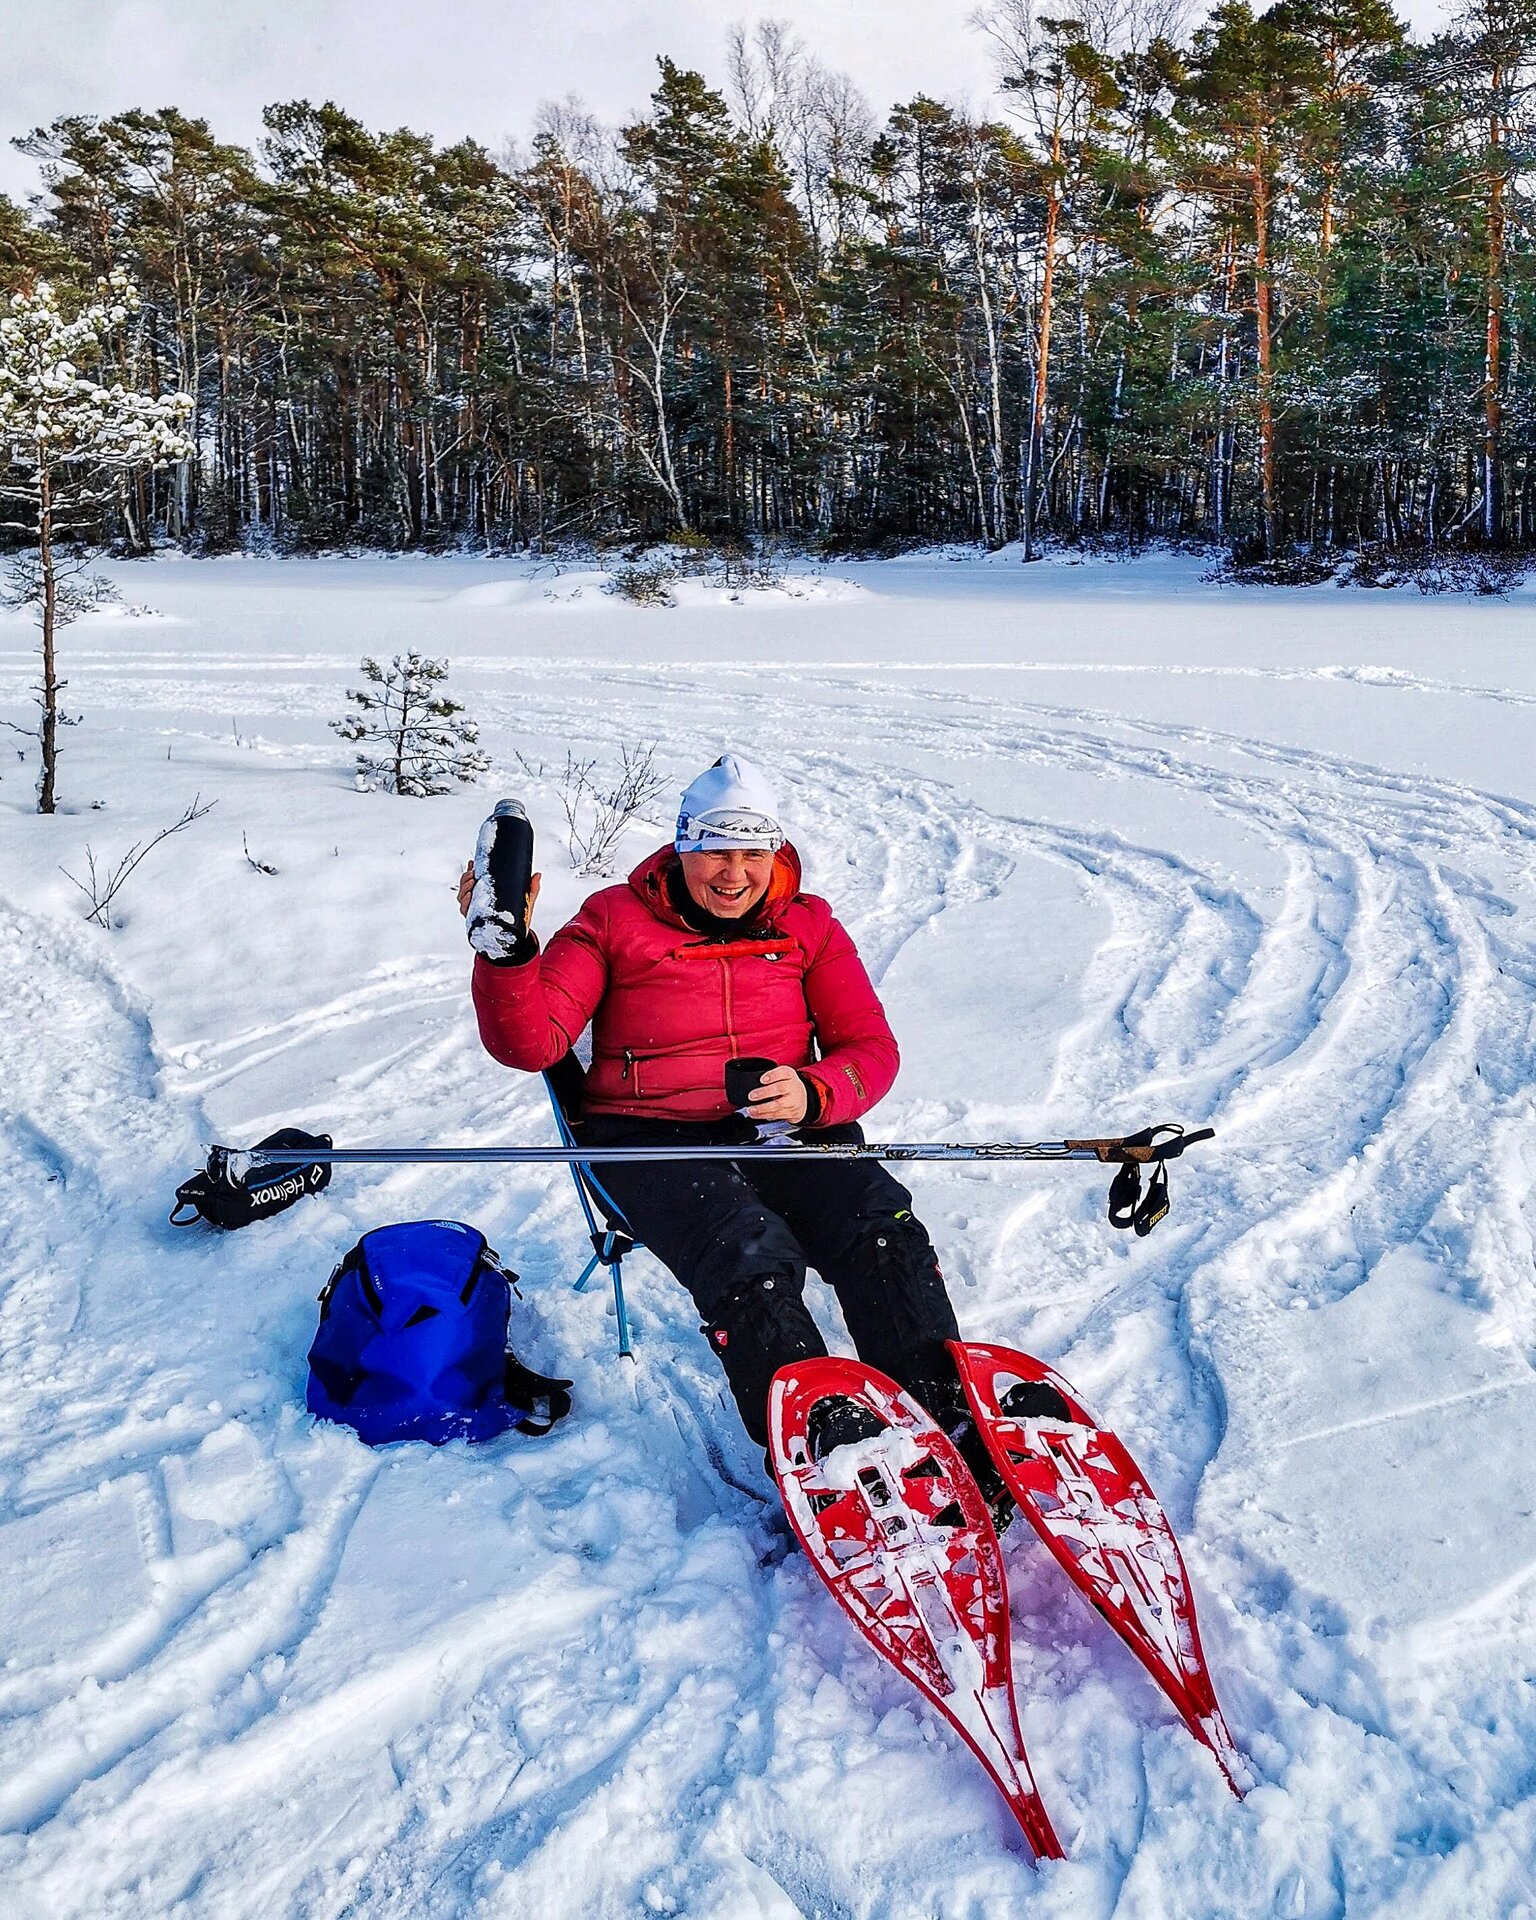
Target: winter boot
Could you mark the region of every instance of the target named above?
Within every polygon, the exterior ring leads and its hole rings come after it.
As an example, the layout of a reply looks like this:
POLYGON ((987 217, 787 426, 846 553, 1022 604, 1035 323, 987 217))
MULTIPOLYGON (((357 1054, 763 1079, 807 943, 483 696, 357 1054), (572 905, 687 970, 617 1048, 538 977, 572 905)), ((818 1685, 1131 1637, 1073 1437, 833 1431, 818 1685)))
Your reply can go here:
POLYGON ((976 1424, 957 1377, 914 1383, 909 1390, 925 1405, 954 1444, 971 1473, 987 1505, 997 1534, 1001 1537, 1016 1516, 1017 1508, 976 1424))

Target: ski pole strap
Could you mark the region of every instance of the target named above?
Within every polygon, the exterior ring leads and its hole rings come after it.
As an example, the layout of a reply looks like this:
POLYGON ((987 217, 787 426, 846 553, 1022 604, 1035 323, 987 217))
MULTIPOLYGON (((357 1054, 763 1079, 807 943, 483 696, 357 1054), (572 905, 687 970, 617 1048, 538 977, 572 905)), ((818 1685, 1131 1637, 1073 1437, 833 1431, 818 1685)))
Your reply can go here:
POLYGON ((1136 1208, 1132 1221, 1132 1228, 1137 1237, 1144 1237, 1167 1216, 1170 1206, 1166 1162, 1159 1161, 1154 1167, 1145 1194, 1136 1208))
POLYGON ((1137 1237, 1146 1237, 1167 1215, 1171 1207, 1166 1162, 1182 1153, 1184 1147, 1200 1139, 1215 1137, 1209 1128, 1186 1134, 1177 1129, 1155 1128, 1120 1144, 1123 1153, 1109 1193, 1107 1216, 1113 1227, 1133 1230, 1137 1237), (1142 1187, 1142 1166, 1150 1161, 1151 1173, 1144 1193, 1142 1187), (1170 1130, 1176 1137, 1161 1143, 1151 1136, 1170 1130))
POLYGON ((1111 1224, 1118 1229, 1128 1229, 1133 1225, 1137 1208, 1141 1195, 1141 1178, 1140 1165, 1134 1161, 1126 1161, 1119 1166, 1110 1187, 1108 1201, 1108 1217, 1111 1224))

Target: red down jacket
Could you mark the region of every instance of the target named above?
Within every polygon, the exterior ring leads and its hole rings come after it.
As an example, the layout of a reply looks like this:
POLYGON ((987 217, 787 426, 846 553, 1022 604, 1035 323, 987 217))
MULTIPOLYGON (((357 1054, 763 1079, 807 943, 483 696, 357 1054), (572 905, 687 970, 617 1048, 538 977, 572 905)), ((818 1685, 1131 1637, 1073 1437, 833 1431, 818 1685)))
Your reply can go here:
POLYGON ((855 947, 824 899, 800 893, 801 862, 788 844, 778 854, 754 934, 730 940, 713 939, 689 926, 668 897, 664 876, 676 855, 664 847, 633 871, 627 883, 600 890, 527 964, 498 966, 476 956, 472 992, 484 1046, 497 1060, 512 1068, 538 1072, 561 1058, 591 1020, 594 1053, 584 1096, 588 1111, 678 1120, 714 1120, 730 1113, 723 1087, 724 1062, 733 1056, 760 1055, 803 1070, 821 1099, 817 1125, 845 1123, 866 1112, 891 1088, 900 1061, 895 1040, 855 947))

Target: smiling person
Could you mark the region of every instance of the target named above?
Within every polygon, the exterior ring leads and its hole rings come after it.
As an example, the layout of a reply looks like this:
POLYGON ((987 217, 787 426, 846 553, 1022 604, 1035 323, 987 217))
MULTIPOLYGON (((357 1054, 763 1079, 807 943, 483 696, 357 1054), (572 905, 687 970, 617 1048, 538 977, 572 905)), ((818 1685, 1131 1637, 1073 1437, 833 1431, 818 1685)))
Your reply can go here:
MULTIPOLYGON (((824 899, 801 891, 801 862, 779 826, 777 800, 765 776, 739 755, 725 754, 684 792, 674 843, 649 856, 624 883, 596 892, 544 948, 505 916, 470 916, 474 1001, 485 1048, 508 1067, 537 1072, 558 1062, 591 1022, 593 1055, 583 1097, 581 1144, 743 1144, 751 1135, 726 1098, 725 1065, 734 1056, 764 1056, 776 1063, 749 1099, 752 1119, 784 1121, 826 1139, 861 1141, 858 1120, 890 1090, 899 1062, 897 1044, 853 942, 824 899)), ((935 1252, 906 1191, 877 1161, 606 1163, 602 1179, 636 1233, 689 1290, 750 1435, 765 1444, 768 1385, 779 1366, 827 1350, 802 1295, 808 1265, 834 1288, 859 1357, 910 1389, 963 1444, 971 1438, 963 1395, 943 1343, 958 1332, 935 1252)), ((469 912, 469 873, 460 900, 469 912)))

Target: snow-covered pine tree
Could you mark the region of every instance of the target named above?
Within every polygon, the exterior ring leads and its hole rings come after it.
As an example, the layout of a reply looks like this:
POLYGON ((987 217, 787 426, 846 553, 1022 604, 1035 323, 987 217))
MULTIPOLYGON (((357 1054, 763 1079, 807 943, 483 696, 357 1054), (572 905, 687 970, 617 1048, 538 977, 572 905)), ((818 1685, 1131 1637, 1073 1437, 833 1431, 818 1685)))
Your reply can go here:
POLYGON ((463 706, 440 690, 448 672, 448 661, 430 659, 413 650, 394 657, 387 669, 366 656, 360 666, 369 686, 348 690, 347 696, 360 711, 330 725, 344 739, 365 744, 357 755, 358 783, 402 795, 421 797, 449 792, 453 782, 469 784, 490 767, 489 757, 477 747, 478 730, 474 722, 463 717, 463 706))
POLYGON ((82 608, 68 589, 58 549, 64 540, 98 534, 128 474, 190 459, 196 450, 181 430, 193 406, 184 393, 151 397, 116 382, 106 387, 80 369, 99 365, 109 338, 123 329, 138 305, 137 293, 122 273, 98 281, 97 299, 66 320, 50 285, 40 282, 31 294, 17 293, 0 312, 0 500, 8 510, 3 526, 35 539, 37 552, 17 590, 16 600, 36 606, 41 639, 38 812, 55 811, 59 693, 56 630, 82 608))

